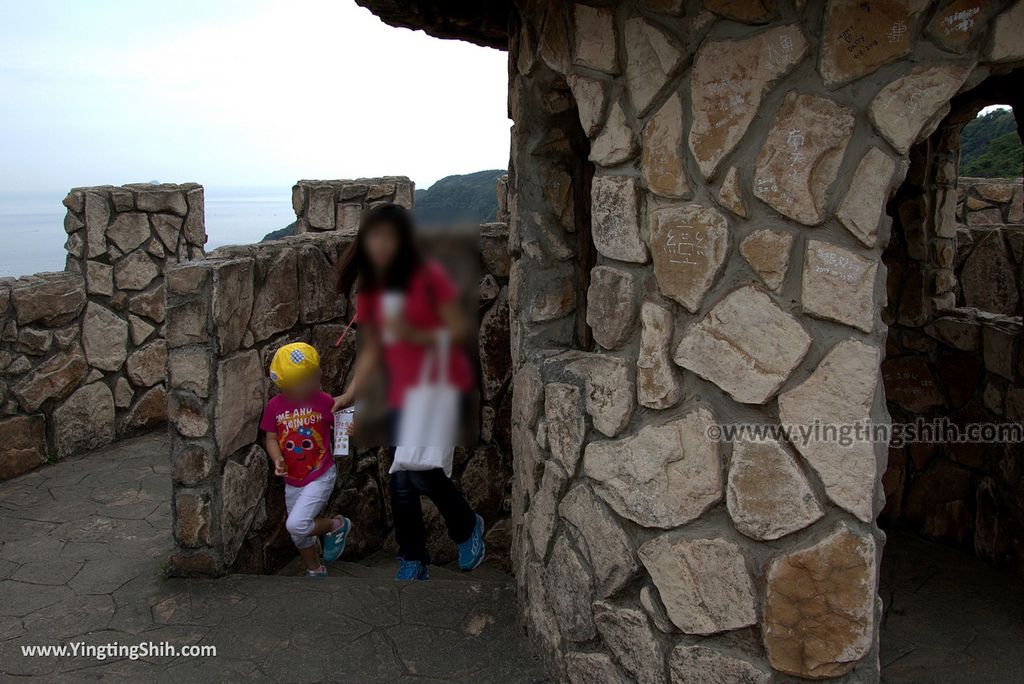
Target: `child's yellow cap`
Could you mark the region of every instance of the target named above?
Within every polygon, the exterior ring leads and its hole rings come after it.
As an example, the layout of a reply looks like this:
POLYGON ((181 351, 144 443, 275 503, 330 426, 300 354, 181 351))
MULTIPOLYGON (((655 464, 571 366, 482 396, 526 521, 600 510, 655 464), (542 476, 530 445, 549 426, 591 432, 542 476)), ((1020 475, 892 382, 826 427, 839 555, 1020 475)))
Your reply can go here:
POLYGON ((290 343, 277 350, 270 365, 270 379, 280 388, 285 389, 308 378, 316 372, 320 365, 318 352, 311 345, 304 343, 290 343))

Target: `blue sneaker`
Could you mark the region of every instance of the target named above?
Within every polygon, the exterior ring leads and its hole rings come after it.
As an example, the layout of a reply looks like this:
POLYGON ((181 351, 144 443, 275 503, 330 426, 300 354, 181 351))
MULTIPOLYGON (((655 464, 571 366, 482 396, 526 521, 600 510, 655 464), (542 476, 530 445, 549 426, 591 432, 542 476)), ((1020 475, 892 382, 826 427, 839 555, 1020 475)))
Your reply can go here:
POLYGON ((317 569, 313 570, 306 570, 306 576, 310 578, 321 579, 328 577, 328 572, 324 565, 320 565, 317 569))
POLYGON ((424 581, 429 579, 429 572, 428 565, 421 561, 400 559, 398 570, 395 576, 395 581, 424 581))
POLYGON ((328 563, 333 562, 339 558, 343 552, 346 544, 348 534, 351 528, 351 522, 347 517, 342 517, 342 525, 335 531, 322 535, 322 540, 323 560, 328 563))
POLYGON ((483 539, 484 529, 484 521, 480 515, 476 514, 476 523, 472 533, 468 539, 458 545, 459 566, 462 571, 469 571, 478 567, 483 560, 485 555, 485 547, 483 539))

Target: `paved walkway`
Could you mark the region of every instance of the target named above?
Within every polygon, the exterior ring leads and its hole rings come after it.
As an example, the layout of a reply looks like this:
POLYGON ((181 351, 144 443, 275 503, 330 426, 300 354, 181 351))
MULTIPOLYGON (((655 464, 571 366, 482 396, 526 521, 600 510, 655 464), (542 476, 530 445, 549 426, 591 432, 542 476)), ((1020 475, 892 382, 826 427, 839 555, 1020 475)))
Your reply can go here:
MULTIPOLYGON (((217 580, 164 579, 162 564, 170 549, 169 477, 164 436, 154 435, 121 442, 103 451, 45 468, 0 485, 0 681, 31 674, 58 681, 411 681, 539 682, 545 676, 514 623, 512 590, 508 577, 495 568, 483 568, 471 575, 433 568, 431 582, 399 585, 390 580, 391 563, 335 563, 331 578, 322 581, 286 576, 234 576, 217 580), (141 659, 69 657, 23 657, 21 646, 73 643, 135 645, 149 642, 217 646, 217 658, 148 656, 141 659)), ((1024 587, 1021 580, 995 570, 965 553, 902 535, 891 535, 883 559, 882 594, 886 609, 882 633, 883 682, 1018 682, 1024 669, 1024 587)))
POLYGON ((164 579, 162 565, 170 549, 170 480, 164 436, 153 435, 121 442, 102 451, 45 468, 0 485, 0 680, 32 674, 59 681, 388 681, 471 681, 538 682, 545 674, 516 627, 513 613, 514 593, 508 577, 493 568, 466 576, 438 569, 430 583, 395 585, 386 569, 343 563, 334 568, 334 577, 319 581, 287 576, 234 576, 217 580, 164 579), (21 646, 75 643, 132 645, 146 643, 216 645, 217 658, 160 657, 95 659, 84 657, 23 657, 21 646))

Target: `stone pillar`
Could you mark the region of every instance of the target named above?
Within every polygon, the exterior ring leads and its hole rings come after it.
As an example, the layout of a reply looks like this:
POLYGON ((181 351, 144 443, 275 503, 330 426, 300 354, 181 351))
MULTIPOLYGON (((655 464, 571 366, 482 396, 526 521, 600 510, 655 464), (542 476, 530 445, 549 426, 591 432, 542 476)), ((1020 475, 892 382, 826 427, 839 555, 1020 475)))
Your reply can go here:
POLYGON ((156 426, 166 418, 164 372, 166 349, 162 329, 164 318, 164 272, 171 264, 202 257, 206 239, 202 187, 195 184, 173 185, 136 184, 120 187, 106 186, 75 188, 64 198, 67 264, 65 273, 48 273, 0 281, 0 444, 0 478, 14 476, 51 458, 62 458, 108 444, 116 438, 156 426))
MULTIPOLYGON (((765 682, 784 676, 872 681, 878 679, 878 565, 883 537, 874 520, 882 507, 886 445, 863 437, 844 444, 819 431, 808 438, 720 439, 735 423, 813 427, 817 422, 845 432, 888 421, 879 375, 885 342, 883 249, 890 235, 885 203, 904 176, 911 147, 931 133, 958 91, 983 76, 976 63, 1017 66, 1024 57, 1011 38, 1024 7, 984 10, 977 22, 950 21, 956 3, 926 13, 926 7, 838 0, 821 3, 705 2, 522 3, 510 44, 511 189, 514 505, 514 555, 525 623, 558 678, 696 681, 706 678, 765 682)), ((927 268, 920 274, 922 303, 906 316, 923 326, 934 293, 927 268)), ((950 202, 948 187, 936 189, 936 202, 950 202)))
POLYGON ((166 325, 168 396, 173 487, 173 531, 176 548, 171 564, 179 574, 222 574, 240 562, 245 569, 258 572, 273 564, 265 558, 284 542, 270 534, 282 527, 280 480, 270 480, 268 459, 259 440, 258 424, 270 389, 267 370, 274 351, 285 343, 307 341, 320 349, 325 369, 346 369, 351 347, 338 351, 332 347, 345 322, 346 300, 335 295, 331 281, 332 265, 349 240, 341 234, 298 236, 258 245, 221 248, 204 260, 179 265, 168 272, 166 325))
POLYGON ((415 185, 407 176, 395 177, 365 178, 350 180, 300 180, 292 189, 292 200, 297 222, 296 233, 338 230, 350 236, 355 234, 362 211, 367 207, 377 203, 392 202, 413 209, 415 185))

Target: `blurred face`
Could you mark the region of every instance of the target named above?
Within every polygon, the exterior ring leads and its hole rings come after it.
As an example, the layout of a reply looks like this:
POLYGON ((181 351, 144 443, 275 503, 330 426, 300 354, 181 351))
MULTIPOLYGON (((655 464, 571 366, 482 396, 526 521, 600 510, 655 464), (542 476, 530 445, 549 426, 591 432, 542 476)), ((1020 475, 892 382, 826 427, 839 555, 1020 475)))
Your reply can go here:
POLYGON ((364 240, 364 245, 367 257, 374 269, 378 272, 383 272, 390 266, 398 250, 399 244, 399 238, 394 228, 386 223, 382 223, 373 226, 368 230, 364 240))
POLYGON ((281 391, 288 397, 295 402, 301 402, 311 397, 312 395, 321 390, 321 372, 319 371, 305 379, 281 391))

